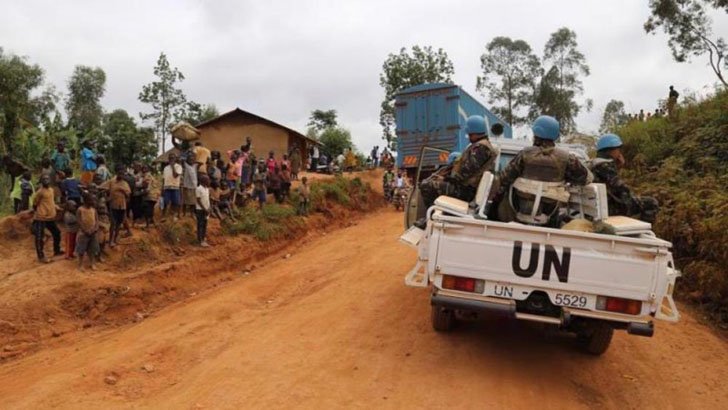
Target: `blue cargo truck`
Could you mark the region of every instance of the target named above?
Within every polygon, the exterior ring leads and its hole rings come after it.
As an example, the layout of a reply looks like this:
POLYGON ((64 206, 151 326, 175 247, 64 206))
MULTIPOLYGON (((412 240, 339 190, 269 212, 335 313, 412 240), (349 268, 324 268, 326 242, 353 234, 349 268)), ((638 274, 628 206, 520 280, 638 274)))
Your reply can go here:
MULTIPOLYGON (((502 137, 512 138, 512 130, 510 126, 492 113, 459 86, 445 83, 420 84, 406 89, 395 95, 395 113, 397 144, 397 166, 405 168, 410 176, 414 176, 417 169, 421 148, 427 146, 438 148, 448 151, 462 151, 470 144, 465 129, 466 119, 472 115, 483 115, 488 125, 488 129, 492 129, 493 125, 500 124, 503 128, 502 137)), ((446 163, 448 154, 443 152, 425 152, 421 170, 426 174, 438 166, 446 163)))

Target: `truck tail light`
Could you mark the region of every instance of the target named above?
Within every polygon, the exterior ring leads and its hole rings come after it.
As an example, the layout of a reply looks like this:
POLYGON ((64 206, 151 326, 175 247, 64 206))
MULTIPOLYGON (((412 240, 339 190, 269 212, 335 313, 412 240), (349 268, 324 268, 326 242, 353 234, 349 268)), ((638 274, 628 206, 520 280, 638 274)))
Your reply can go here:
POLYGON ((456 290, 460 291, 476 293, 483 293, 484 289, 485 281, 478 279, 462 277, 451 275, 443 275, 442 283, 442 287, 446 289, 456 290))
POLYGON ((642 302, 637 300, 626 299, 614 297, 597 296, 596 308, 599 310, 635 315, 640 314, 642 307, 642 302))

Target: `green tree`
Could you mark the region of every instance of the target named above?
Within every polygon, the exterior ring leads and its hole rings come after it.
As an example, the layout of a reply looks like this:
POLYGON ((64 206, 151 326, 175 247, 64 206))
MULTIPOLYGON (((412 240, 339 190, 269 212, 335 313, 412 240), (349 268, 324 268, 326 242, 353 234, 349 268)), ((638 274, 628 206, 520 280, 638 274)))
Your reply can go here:
POLYGON ((600 129, 601 133, 613 132, 620 126, 625 123, 627 119, 627 115, 625 111, 625 104, 621 101, 612 99, 606 104, 603 114, 600 129))
POLYGON ((213 104, 202 105, 193 101, 189 101, 184 106, 183 110, 179 115, 179 119, 185 121, 194 126, 218 117, 220 115, 217 107, 213 104))
POLYGON ((668 45, 676 62, 687 62, 692 57, 702 56, 707 53, 710 66, 716 76, 723 85, 728 87, 728 83, 724 77, 722 70, 728 66, 726 58, 727 46, 725 40, 721 37, 714 37, 712 30, 712 22, 707 13, 706 5, 716 8, 724 8, 728 13, 728 0, 649 0, 651 15, 644 24, 644 30, 648 33, 654 34, 661 28, 668 37, 668 45))
POLYGON ((319 139, 323 146, 322 151, 331 159, 343 153, 345 149, 349 148, 350 150, 353 146, 351 139, 351 135, 349 131, 340 127, 331 127, 326 129, 320 134, 319 139))
POLYGON ((0 46, 0 124, 1 140, 0 153, 13 155, 14 139, 21 132, 24 127, 38 127, 52 115, 57 112, 56 106, 59 99, 55 90, 52 86, 41 88, 44 84, 44 72, 40 66, 28 63, 26 58, 11 54, 7 54, 0 46))
MULTIPOLYGON (((552 33, 544 48, 543 64, 546 70, 535 90, 536 94, 533 99, 534 105, 531 110, 531 116, 541 114, 552 115, 560 121, 564 133, 568 133, 575 128, 575 119, 582 107, 575 99, 584 92, 581 77, 590 75, 590 70, 585 57, 578 49, 576 32, 564 27, 552 33)), ((591 101, 587 100, 585 104, 587 109, 591 109, 591 101)))
POLYGON ((312 112, 310 117, 307 126, 311 127, 318 131, 324 130, 328 128, 335 127, 338 125, 337 120, 337 113, 335 109, 327 110, 323 110, 317 109, 312 112))
POLYGON ((99 151, 107 154, 108 158, 112 164, 120 164, 129 165, 135 161, 149 162, 155 158, 157 151, 157 145, 155 140, 154 129, 147 127, 138 127, 133 118, 124 109, 117 109, 108 114, 104 117, 103 132, 104 137, 99 145, 99 151))
POLYGON ((154 69, 154 75, 159 79, 144 86, 138 97, 140 101, 151 106, 152 111, 148 113, 139 113, 143 121, 150 120, 154 123, 154 129, 157 136, 158 145, 164 153, 166 149, 166 139, 170 128, 183 110, 187 101, 185 95, 182 90, 178 88, 178 84, 184 80, 184 75, 175 67, 171 67, 166 55, 162 52, 159 57, 156 65, 154 69))
POLYGON ((398 54, 390 54, 383 64, 382 72, 380 76, 380 85, 384 88, 385 94, 384 99, 381 104, 380 117, 380 124, 383 128, 383 137, 388 143, 391 149, 395 149, 395 136, 394 132, 395 122, 395 115, 394 100, 397 93, 409 87, 425 83, 443 82, 451 84, 454 73, 453 65, 446 52, 442 49, 434 50, 429 46, 422 47, 418 46, 412 46, 411 53, 405 48, 401 48, 398 54))
POLYGON ((97 130, 101 129, 104 112, 100 101, 105 93, 105 87, 106 77, 105 73, 101 68, 77 65, 73 73, 68 82, 68 95, 65 104, 66 112, 68 116, 68 126, 73 128, 81 134, 85 138, 97 130))
POLYGON ((477 78, 477 89, 488 96, 490 104, 501 103, 491 109, 498 115, 502 117, 510 124, 514 126, 524 123, 528 118, 518 114, 521 108, 529 107, 534 86, 541 73, 541 65, 538 57, 532 53, 530 45, 522 40, 513 40, 508 37, 495 37, 486 47, 486 52, 480 57, 483 74, 477 78))

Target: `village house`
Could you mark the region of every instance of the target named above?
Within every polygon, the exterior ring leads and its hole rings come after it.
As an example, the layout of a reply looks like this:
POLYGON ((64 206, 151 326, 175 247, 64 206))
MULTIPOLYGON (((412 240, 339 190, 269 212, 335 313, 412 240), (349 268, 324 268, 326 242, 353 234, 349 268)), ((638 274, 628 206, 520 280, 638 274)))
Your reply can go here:
MULTIPOLYGON (((298 147, 305 162, 307 154, 312 144, 321 145, 316 141, 307 137, 299 132, 270 120, 238 108, 236 108, 208 121, 194 125, 201 133, 199 141, 211 151, 218 151, 225 157, 228 151, 238 149, 245 143, 246 137, 251 137, 254 153, 260 158, 266 158, 269 152, 273 151, 279 160, 283 154, 290 153, 294 147, 298 147)), ((158 160, 165 160, 170 152, 176 152, 175 148, 164 153, 158 160)))

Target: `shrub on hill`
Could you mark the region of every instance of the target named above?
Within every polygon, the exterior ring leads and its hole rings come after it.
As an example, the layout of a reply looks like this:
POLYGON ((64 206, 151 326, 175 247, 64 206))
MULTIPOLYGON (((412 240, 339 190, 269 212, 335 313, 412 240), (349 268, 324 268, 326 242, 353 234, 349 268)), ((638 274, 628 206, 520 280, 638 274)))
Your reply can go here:
POLYGON ((724 91, 709 99, 681 107, 674 119, 658 118, 643 122, 630 123, 620 128, 617 133, 623 138, 627 167, 623 175, 639 194, 653 195, 660 201, 661 207, 655 226, 657 235, 673 243, 677 262, 684 275, 679 281, 677 289, 680 296, 705 308, 713 319, 728 325, 728 266, 725 262, 728 258, 728 92, 724 91))

